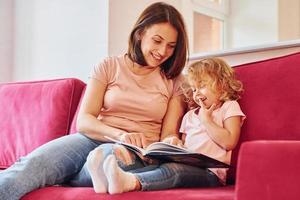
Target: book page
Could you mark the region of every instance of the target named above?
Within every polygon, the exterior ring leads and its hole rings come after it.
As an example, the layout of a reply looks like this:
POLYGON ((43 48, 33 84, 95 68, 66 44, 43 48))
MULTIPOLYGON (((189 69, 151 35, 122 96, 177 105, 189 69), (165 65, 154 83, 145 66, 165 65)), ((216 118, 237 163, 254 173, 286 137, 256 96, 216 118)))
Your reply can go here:
POLYGON ((107 139, 112 142, 114 142, 118 144, 121 144, 125 146, 131 150, 136 152, 137 153, 144 155, 148 152, 144 149, 140 147, 127 143, 125 143, 121 141, 117 140, 107 136, 103 136, 107 139))
POLYGON ((149 159, 154 160, 158 160, 161 162, 174 162, 187 164, 193 166, 204 168, 226 168, 230 167, 230 165, 214 159, 203 154, 194 152, 190 152, 186 149, 173 145, 166 143, 160 142, 156 142, 151 144, 145 149, 138 147, 134 145, 122 142, 109 137, 105 136, 105 138, 112 142, 123 145, 130 150, 135 152, 141 159, 145 160, 149 159))
POLYGON ((151 144, 145 149, 142 148, 131 144, 122 142, 118 140, 116 140, 107 136, 105 136, 105 138, 111 141, 116 143, 121 144, 138 153, 142 153, 140 154, 145 155, 149 152, 154 152, 152 151, 159 152, 168 152, 173 153, 171 152, 178 153, 189 153, 189 151, 185 149, 178 146, 162 142, 155 142, 151 144))
POLYGON ((188 150, 184 148, 174 145, 162 142, 156 142, 151 144, 146 148, 147 152, 158 151, 173 152, 177 152, 188 153, 188 150))

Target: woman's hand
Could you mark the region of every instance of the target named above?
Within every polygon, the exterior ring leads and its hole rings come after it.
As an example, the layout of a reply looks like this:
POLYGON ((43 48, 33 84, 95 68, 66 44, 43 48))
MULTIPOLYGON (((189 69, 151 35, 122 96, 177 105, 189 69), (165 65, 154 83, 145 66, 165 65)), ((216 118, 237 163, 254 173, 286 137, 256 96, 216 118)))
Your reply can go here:
POLYGON ((119 138, 120 141, 130 144, 140 147, 145 148, 146 146, 146 141, 145 136, 141 133, 124 133, 126 134, 122 134, 119 138))
POLYGON ((174 145, 181 147, 185 147, 183 145, 182 139, 181 141, 178 137, 174 136, 169 136, 171 137, 167 137, 162 140, 162 142, 163 142, 174 145))

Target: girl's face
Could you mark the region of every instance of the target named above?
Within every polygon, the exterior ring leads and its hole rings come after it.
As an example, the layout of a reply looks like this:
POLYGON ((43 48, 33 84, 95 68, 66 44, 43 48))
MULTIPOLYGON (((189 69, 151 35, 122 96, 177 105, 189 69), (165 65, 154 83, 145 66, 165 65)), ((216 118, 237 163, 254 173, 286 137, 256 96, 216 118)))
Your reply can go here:
POLYGON ((196 84, 192 83, 193 97, 194 101, 200 106, 200 105, 199 101, 201 100, 204 104, 207 109, 211 107, 213 104, 217 104, 215 105, 218 106, 220 102, 219 98, 220 96, 220 94, 211 88, 209 82, 204 80, 199 83, 196 84))
POLYGON ((170 57, 172 56, 176 46, 177 36, 178 34, 176 30, 173 26, 168 23, 158 23, 160 24, 155 24, 151 26, 144 31, 141 36, 141 49, 144 56, 146 62, 148 66, 153 67, 158 67, 170 57))

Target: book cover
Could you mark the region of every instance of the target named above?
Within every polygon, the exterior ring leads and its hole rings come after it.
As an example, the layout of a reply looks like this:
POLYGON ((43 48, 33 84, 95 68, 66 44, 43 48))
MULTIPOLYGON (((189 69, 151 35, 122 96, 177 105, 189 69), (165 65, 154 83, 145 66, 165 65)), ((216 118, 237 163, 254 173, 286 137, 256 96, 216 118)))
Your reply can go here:
POLYGON ((111 141, 123 145, 129 150, 133 151, 143 159, 143 157, 147 157, 147 158, 159 160, 161 162, 174 162, 181 163, 202 168, 228 168, 231 166, 227 164, 207 156, 203 154, 198 153, 190 152, 186 149, 177 146, 162 142, 156 142, 151 144, 145 149, 136 146, 131 144, 126 143, 113 139, 109 137, 105 137, 111 141))

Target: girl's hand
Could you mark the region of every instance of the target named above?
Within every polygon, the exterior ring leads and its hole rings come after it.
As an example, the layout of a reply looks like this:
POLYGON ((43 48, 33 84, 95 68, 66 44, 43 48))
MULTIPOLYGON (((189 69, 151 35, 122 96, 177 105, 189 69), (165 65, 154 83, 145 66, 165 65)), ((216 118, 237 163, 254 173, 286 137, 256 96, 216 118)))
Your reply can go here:
POLYGON ((120 141, 130 144, 140 147, 145 148, 146 146, 146 141, 145 136, 141 133, 124 133, 126 134, 122 134, 119 139, 120 141))
POLYGON ((200 108, 199 111, 198 116, 199 116, 201 121, 204 123, 209 121, 212 120, 212 114, 216 107, 216 104, 212 104, 210 107, 210 108, 207 109, 201 99, 199 99, 200 108))
POLYGON ((163 142, 174 145, 181 147, 185 147, 183 145, 183 143, 178 137, 174 136, 169 136, 171 137, 167 137, 161 141, 163 142))

